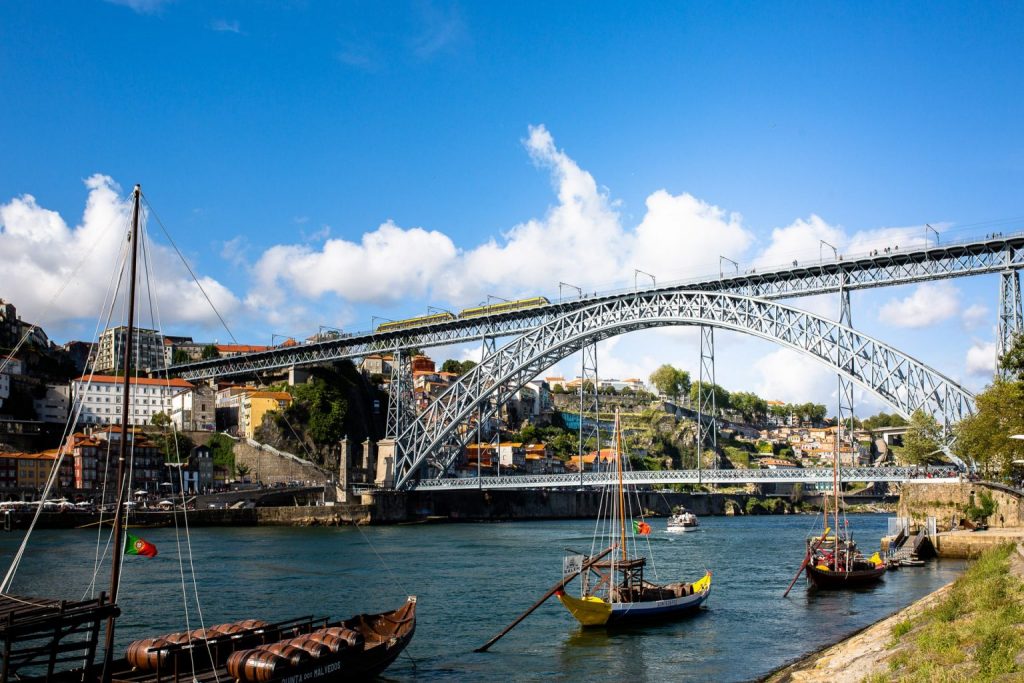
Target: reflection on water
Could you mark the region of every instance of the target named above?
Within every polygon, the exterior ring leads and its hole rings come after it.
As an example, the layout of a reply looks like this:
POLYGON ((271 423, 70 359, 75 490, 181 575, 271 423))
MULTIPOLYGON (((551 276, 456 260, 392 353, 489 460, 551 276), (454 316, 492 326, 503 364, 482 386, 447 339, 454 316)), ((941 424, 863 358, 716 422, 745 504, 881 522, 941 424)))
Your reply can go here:
MULTIPOLYGON (((273 528, 193 529, 191 538, 206 624, 253 617, 274 619, 308 614, 342 616, 397 607, 409 592, 419 596, 417 633, 406 654, 387 671, 389 680, 526 680, 559 679, 733 681, 752 679, 890 614, 954 578, 964 564, 952 560, 891 572, 881 584, 856 591, 808 592, 802 579, 785 600, 780 596, 802 560, 803 538, 814 520, 803 516, 702 518, 699 532, 669 535, 662 520, 653 520, 650 541, 655 560, 648 573, 659 581, 696 580, 709 568, 715 576, 707 610, 671 623, 614 630, 582 629, 554 598, 484 654, 471 652, 517 617, 559 578, 564 548, 589 549, 593 521, 574 521, 400 526, 363 529, 281 529, 273 528)), ((185 620, 174 529, 152 529, 140 534, 161 549, 157 559, 127 557, 122 588, 124 616, 119 622, 118 639, 123 645, 135 638, 182 630, 185 620)), ((31 545, 13 590, 17 593, 79 598, 92 573, 96 538, 95 532, 38 532, 31 545)), ((871 548, 885 531, 884 516, 850 517, 862 547, 871 548)), ((11 559, 21 538, 9 533, 0 537, 4 565, 11 559)), ((194 605, 188 615, 192 628, 198 626, 194 605)), ((105 573, 100 575, 99 588, 107 589, 105 573)))

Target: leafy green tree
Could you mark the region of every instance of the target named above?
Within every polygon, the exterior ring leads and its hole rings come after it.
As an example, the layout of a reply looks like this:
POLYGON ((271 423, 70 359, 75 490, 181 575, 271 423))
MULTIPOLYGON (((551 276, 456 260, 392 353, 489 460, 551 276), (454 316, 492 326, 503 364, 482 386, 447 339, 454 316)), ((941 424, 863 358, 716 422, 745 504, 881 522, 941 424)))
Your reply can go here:
POLYGON ((755 394, 751 392, 735 392, 730 394, 730 402, 733 409, 741 413, 745 420, 749 422, 758 422, 763 421, 766 416, 768 407, 766 401, 755 394))
POLYGON ((907 432, 903 438, 904 445, 902 456, 908 463, 919 465, 927 464, 935 456, 939 446, 940 426, 932 415, 918 408, 911 416, 907 432))
POLYGON ((348 408, 348 403, 340 389, 318 377, 314 377, 309 381, 293 388, 293 403, 286 411, 286 417, 306 422, 308 436, 319 446, 336 443, 343 438, 345 419, 348 408))
POLYGON ((1008 374, 1009 378, 1019 382, 1024 382, 1024 332, 1019 332, 1013 336, 1009 347, 999 360, 1000 367, 1008 374))
MULTIPOLYGON (((718 384, 704 383, 708 386, 710 386, 715 398, 715 404, 718 410, 723 410, 730 407, 730 393, 718 384)), ((701 382, 697 381, 692 383, 689 392, 691 402, 696 405, 699 400, 699 394, 701 382)))
POLYGON ((659 393, 675 400, 689 392, 691 383, 689 373, 664 363, 650 375, 649 380, 659 393))
POLYGON ((184 363, 188 363, 191 359, 188 353, 181 349, 175 349, 172 354, 172 365, 180 364, 184 363))
POLYGON ((171 424, 171 420, 167 414, 162 411, 159 411, 151 416, 151 425, 164 429, 171 424))
POLYGON ((866 418, 863 422, 863 428, 870 430, 891 427, 905 426, 908 421, 898 414, 890 414, 881 412, 876 415, 866 418))
POLYGON ((201 354, 201 358, 204 360, 214 359, 219 357, 219 352, 216 345, 210 344, 203 347, 201 354))
POLYGON ((234 442, 231 438, 223 434, 218 433, 213 435, 206 444, 210 448, 212 461, 215 466, 225 467, 230 472, 235 472, 234 442))
POLYGON ((986 475, 998 474, 1009 477, 1015 460, 1024 460, 1024 440, 1010 439, 1012 435, 1024 434, 1024 382, 997 379, 994 383, 976 396, 977 412, 961 421, 957 427, 956 451, 964 460, 977 463, 986 475))

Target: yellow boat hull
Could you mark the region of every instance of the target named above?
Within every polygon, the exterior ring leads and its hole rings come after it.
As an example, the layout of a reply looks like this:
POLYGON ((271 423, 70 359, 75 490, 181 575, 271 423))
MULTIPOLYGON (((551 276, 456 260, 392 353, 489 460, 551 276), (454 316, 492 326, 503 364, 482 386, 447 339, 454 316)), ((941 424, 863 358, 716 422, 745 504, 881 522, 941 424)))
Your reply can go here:
POLYGON ((587 627, 600 626, 629 621, 646 621, 672 618, 683 613, 699 608, 707 598, 711 587, 711 572, 692 584, 693 590, 691 594, 677 598, 645 602, 623 603, 610 603, 598 597, 592 596, 578 598, 559 591, 557 595, 561 603, 580 624, 587 627))

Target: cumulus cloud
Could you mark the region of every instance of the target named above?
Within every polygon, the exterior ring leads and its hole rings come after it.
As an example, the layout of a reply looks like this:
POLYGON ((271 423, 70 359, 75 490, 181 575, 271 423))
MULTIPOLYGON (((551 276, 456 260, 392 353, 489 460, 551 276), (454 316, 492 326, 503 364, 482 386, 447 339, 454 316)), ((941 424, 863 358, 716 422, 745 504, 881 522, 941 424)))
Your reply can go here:
POLYGON ((880 320, 896 327, 913 328, 927 327, 955 316, 959 310, 959 290, 948 282, 919 284, 911 295, 902 299, 891 300, 882 306, 879 312, 880 320))
POLYGON ((290 299, 282 284, 306 298, 317 298, 327 293, 332 293, 351 303, 389 303, 408 298, 421 298, 431 294, 432 285, 443 281, 457 253, 453 242, 440 232, 418 228, 403 229, 389 220, 372 232, 364 234, 359 243, 338 239, 327 240, 321 249, 315 249, 306 244, 274 246, 264 252, 252 269, 257 284, 246 299, 252 307, 278 306, 290 299))
POLYGON ((968 329, 973 329, 978 327, 989 321, 990 312, 988 308, 981 304, 973 304, 965 309, 962 314, 962 319, 964 326, 968 329))
POLYGON ((553 290, 560 279, 591 291, 631 280, 634 268, 654 273, 660 281, 717 269, 718 254, 742 254, 753 242, 753 234, 743 226, 741 217, 684 193, 676 196, 662 189, 647 198, 645 215, 635 228, 624 228, 616 203, 589 172, 581 168, 565 151, 558 148, 551 133, 543 126, 531 126, 523 143, 531 161, 549 174, 558 201, 541 217, 528 219, 482 244, 457 247, 445 234, 420 228, 404 229, 389 222, 364 235, 360 244, 335 238, 319 249, 303 244, 277 245, 264 252, 253 269, 255 280, 249 302, 273 306, 287 299, 289 294, 269 285, 283 285, 302 297, 318 297, 329 292, 349 301, 382 304, 429 296, 454 308, 476 304, 490 294, 513 298, 553 290))
POLYGON ((987 342, 977 341, 967 350, 965 362, 967 373, 974 376, 992 376, 995 371, 996 363, 996 346, 995 342, 987 342))
MULTIPOLYGON (((23 195, 0 205, 0 271, 4 298, 15 303, 24 319, 40 324, 52 325, 93 315, 99 316, 105 293, 122 249, 129 220, 129 203, 119 196, 119 187, 107 176, 97 174, 87 179, 88 196, 80 225, 71 228, 58 213, 40 206, 32 195, 23 195)), ((147 254, 153 271, 150 284, 162 317, 182 323, 210 324, 217 319, 205 299, 172 250, 152 243, 147 254)), ((222 313, 229 313, 237 306, 238 300, 228 289, 212 278, 201 278, 204 289, 222 313)), ((148 302, 146 288, 142 294, 148 302)))

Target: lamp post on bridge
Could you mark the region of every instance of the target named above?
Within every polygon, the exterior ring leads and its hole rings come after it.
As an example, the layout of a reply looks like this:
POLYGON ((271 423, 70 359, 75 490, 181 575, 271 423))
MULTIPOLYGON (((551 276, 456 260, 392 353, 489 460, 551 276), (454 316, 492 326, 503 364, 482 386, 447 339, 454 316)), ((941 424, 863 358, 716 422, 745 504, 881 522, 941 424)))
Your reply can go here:
POLYGON ((734 265, 735 271, 738 276, 739 273, 738 262, 734 260, 724 256, 720 255, 719 259, 720 273, 720 279, 724 279, 724 271, 722 265, 722 261, 727 261, 734 265))
POLYGON ((827 246, 833 250, 834 254, 834 258, 838 261, 838 257, 839 257, 837 248, 833 245, 824 240, 819 239, 819 262, 823 261, 822 246, 827 246))
POLYGON ((382 321, 395 323, 396 321, 392 319, 375 315, 371 315, 371 330, 376 330, 376 321, 380 320, 382 321))
POLYGON ((450 311, 450 310, 430 305, 427 305, 427 310, 428 314, 432 312, 441 313, 446 313, 455 318, 455 314, 450 311))
POLYGON ((652 287, 656 287, 656 278, 654 275, 638 269, 634 269, 634 292, 636 293, 638 289, 637 277, 639 273, 648 277, 652 280, 652 287))
POLYGON ((933 227, 926 223, 925 226, 925 246, 927 246, 928 240, 928 232, 931 231, 935 236, 935 242, 937 247, 939 243, 939 233, 933 227))
POLYGON ((559 302, 563 301, 562 300, 562 291, 563 287, 568 287, 577 290, 580 299, 584 298, 583 297, 583 292, 581 288, 577 286, 567 283, 559 281, 559 302))

